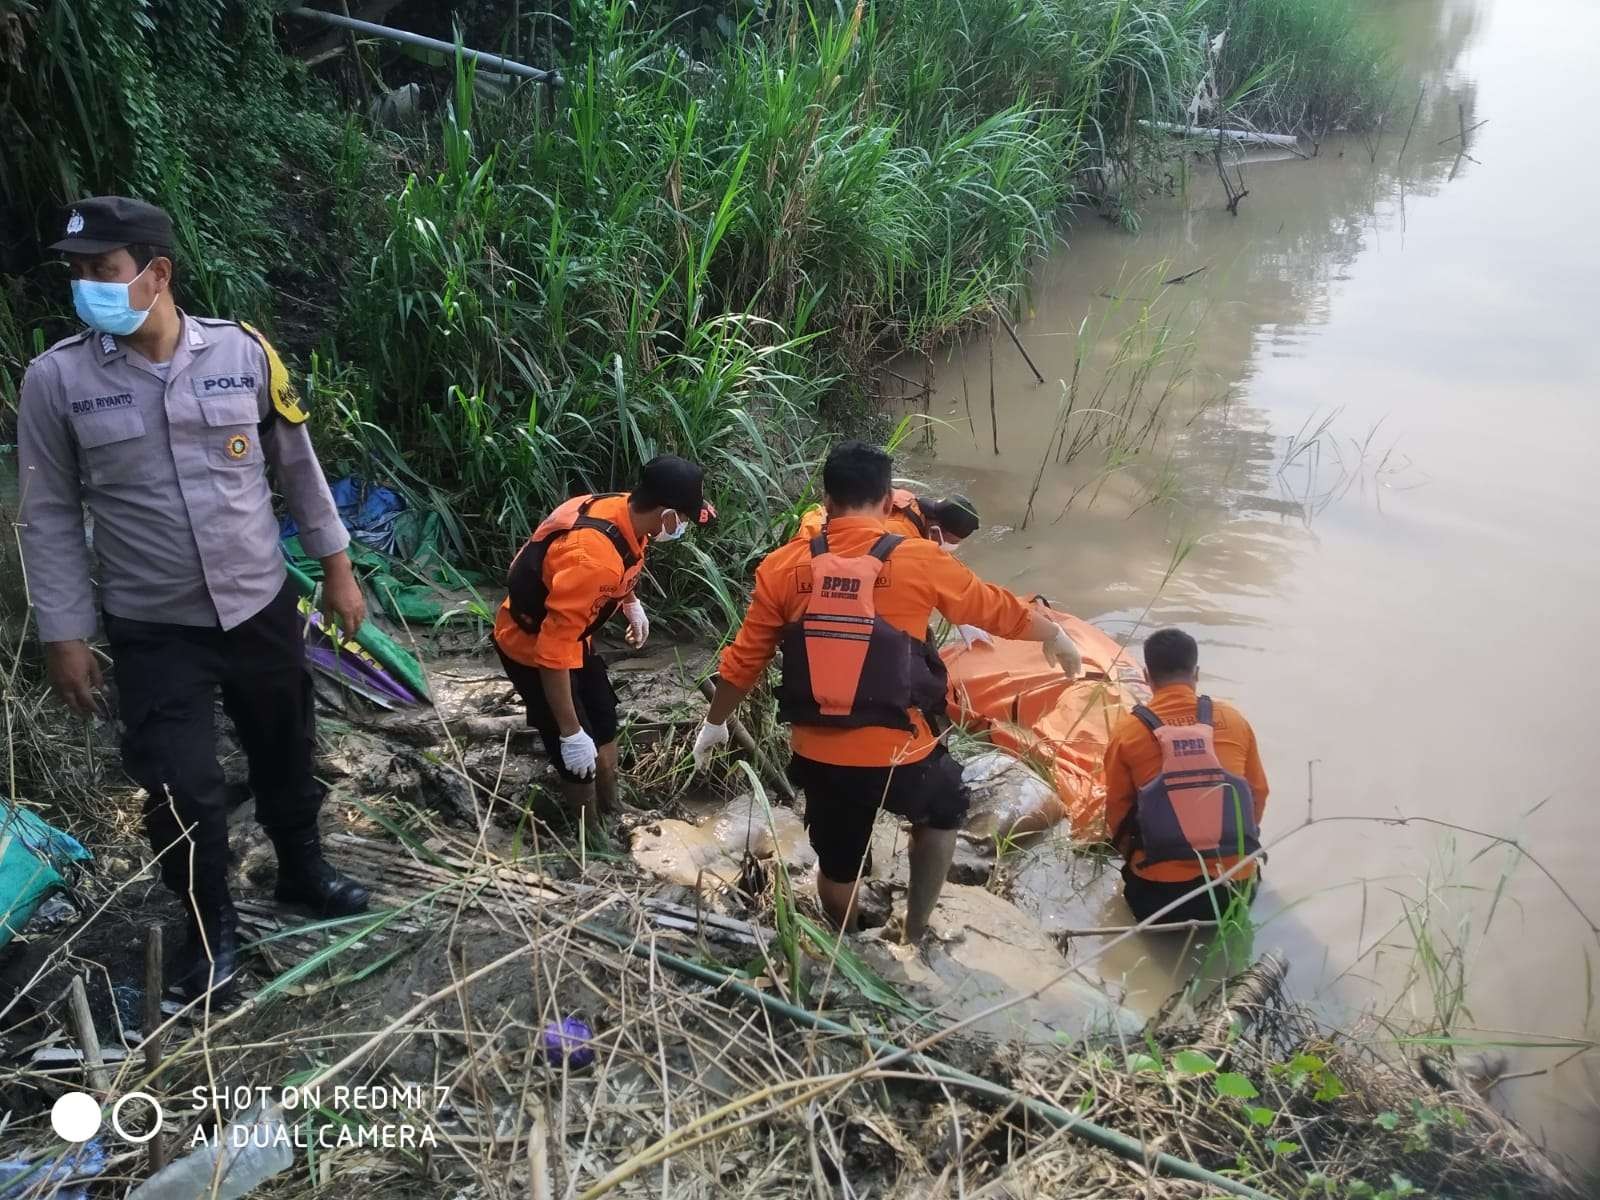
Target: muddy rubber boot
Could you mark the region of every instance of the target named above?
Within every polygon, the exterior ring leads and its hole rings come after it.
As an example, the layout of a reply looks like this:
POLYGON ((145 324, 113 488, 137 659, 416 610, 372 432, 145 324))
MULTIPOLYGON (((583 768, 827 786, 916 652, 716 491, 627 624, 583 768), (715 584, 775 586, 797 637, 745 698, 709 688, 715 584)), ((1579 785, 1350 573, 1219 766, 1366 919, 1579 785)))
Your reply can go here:
POLYGON ((301 905, 324 917, 350 916, 366 911, 370 900, 367 889, 354 880, 340 874, 324 859, 318 832, 314 828, 306 833, 274 838, 278 859, 278 879, 275 894, 279 901, 301 905))
POLYGON ((177 969, 174 988, 185 1004, 200 999, 210 990, 213 1003, 228 999, 233 993, 239 955, 236 913, 230 898, 224 897, 220 901, 209 903, 198 921, 191 911, 188 924, 188 933, 177 969))

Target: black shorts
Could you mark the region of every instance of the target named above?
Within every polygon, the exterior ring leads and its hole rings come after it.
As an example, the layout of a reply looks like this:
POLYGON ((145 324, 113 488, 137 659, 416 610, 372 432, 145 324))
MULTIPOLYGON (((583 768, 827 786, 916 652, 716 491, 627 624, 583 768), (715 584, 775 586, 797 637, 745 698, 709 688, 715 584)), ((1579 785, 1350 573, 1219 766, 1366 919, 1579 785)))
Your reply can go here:
MULTIPOLYGON (((615 742, 619 726, 617 696, 611 684, 603 657, 586 647, 582 667, 569 671, 574 708, 582 729, 590 735, 598 748, 615 742)), ((525 704, 527 724, 541 734, 547 753, 558 775, 567 782, 585 782, 565 768, 560 747, 561 733, 544 693, 540 669, 523 664, 508 657, 496 646, 497 651, 509 680, 525 704)))
MULTIPOLYGON (((1191 921, 1208 922, 1217 920, 1219 913, 1226 910, 1234 899, 1240 899, 1247 905, 1253 902, 1259 879, 1254 877, 1241 882, 1231 881, 1189 898, 1161 917, 1158 924, 1173 924, 1191 921)), ((1125 865, 1122 872, 1124 883, 1124 898, 1136 920, 1142 922, 1170 903, 1180 900, 1205 882, 1197 875, 1193 880, 1182 882, 1165 882, 1146 879, 1125 865)))
POLYGON ((914 824, 940 830, 959 829, 967 812, 969 800, 960 766, 940 744, 929 756, 915 762, 894 767, 838 766, 795 756, 789 767, 790 778, 805 794, 805 823, 823 876, 840 883, 855 881, 868 854, 873 826, 879 807, 914 824))

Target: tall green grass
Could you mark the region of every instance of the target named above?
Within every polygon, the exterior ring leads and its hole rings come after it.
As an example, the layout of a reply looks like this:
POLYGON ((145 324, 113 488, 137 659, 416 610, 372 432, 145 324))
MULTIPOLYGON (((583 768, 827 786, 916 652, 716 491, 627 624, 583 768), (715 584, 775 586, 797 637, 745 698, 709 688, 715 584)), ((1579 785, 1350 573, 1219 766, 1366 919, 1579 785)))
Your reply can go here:
MULTIPOLYGON (((470 62, 458 56, 423 124, 396 135, 337 117, 334 100, 272 46, 271 0, 147 0, 121 7, 102 0, 0 0, 35 57, 0 93, 12 124, 0 201, 42 215, 46 200, 121 186, 166 200, 176 211, 186 304, 258 321, 307 358, 325 457, 392 481, 444 515, 458 555, 473 565, 500 568, 546 510, 575 491, 625 487, 650 455, 669 450, 704 462, 723 520, 698 555, 674 552, 653 575, 659 607, 720 627, 729 597, 706 584, 707 562, 734 578, 779 535, 820 454, 838 398, 860 397, 867 367, 881 354, 932 347, 1007 301, 1056 234, 1058 214, 1142 138, 1141 119, 1178 119, 1208 68, 1208 42, 1228 26, 1223 68, 1252 71, 1247 103, 1281 103, 1278 82, 1343 112, 1350 0, 1324 0, 1344 16, 1313 21, 1304 0, 948 0, 724 11, 715 34, 662 5, 601 0, 557 12, 525 56, 559 68, 566 82, 552 98, 528 85, 482 101, 470 62), (172 60, 187 31, 219 50, 196 91, 172 60), (81 23, 97 13, 116 53, 103 63, 81 23)), ((472 40, 483 43, 516 7, 475 7, 472 40)))
POLYGON ((1364 26, 1360 7, 1337 0, 1211 0, 1203 12, 1211 29, 1228 32, 1217 65, 1219 90, 1224 96, 1244 91, 1236 106, 1260 128, 1319 137, 1336 130, 1369 128, 1382 117, 1393 85, 1393 68, 1377 35, 1364 26))

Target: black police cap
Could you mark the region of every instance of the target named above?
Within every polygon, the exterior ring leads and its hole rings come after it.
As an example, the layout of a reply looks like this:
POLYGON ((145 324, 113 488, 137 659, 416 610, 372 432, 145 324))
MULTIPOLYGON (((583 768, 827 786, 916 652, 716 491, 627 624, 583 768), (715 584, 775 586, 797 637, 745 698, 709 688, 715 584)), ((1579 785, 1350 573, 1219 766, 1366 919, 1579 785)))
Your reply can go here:
POLYGON ((63 209, 64 237, 50 245, 48 249, 75 254, 100 254, 133 244, 143 244, 169 249, 173 246, 173 228, 169 215, 159 207, 133 198, 117 196, 97 196, 83 199, 63 209))

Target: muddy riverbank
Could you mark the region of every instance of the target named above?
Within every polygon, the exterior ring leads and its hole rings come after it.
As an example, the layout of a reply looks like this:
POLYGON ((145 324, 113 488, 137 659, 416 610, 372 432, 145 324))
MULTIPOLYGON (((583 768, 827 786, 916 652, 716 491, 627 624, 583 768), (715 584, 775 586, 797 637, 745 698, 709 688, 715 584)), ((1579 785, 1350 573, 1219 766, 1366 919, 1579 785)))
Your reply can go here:
MULTIPOLYGON (((243 1003, 208 1013, 166 1011, 160 1067, 147 1072, 139 1045, 143 935, 174 907, 145 871, 126 815, 140 800, 112 771, 113 745, 91 730, 85 751, 102 765, 101 864, 77 889, 80 915, 35 931, 24 951, 35 974, 20 1009, 7 999, 0 1100, 10 1110, 6 1146, 45 1166, 83 1162, 46 1145, 49 1101, 80 1083, 79 1034, 54 993, 81 960, 96 962, 88 993, 109 1088, 151 1090, 172 1118, 164 1145, 181 1154, 211 1118, 189 1098, 235 1087, 277 1096, 371 1086, 408 1099, 365 1108, 357 1100, 284 1115, 293 1137, 322 1147, 282 1180, 283 1195, 320 1194, 332 1185, 381 1189, 384 1195, 729 1194, 752 1182, 785 1194, 953 1195, 988 1184, 1064 1194, 1137 1188, 1163 1200, 1196 1194, 1184 1177, 1247 1196, 1289 1194, 1325 1179, 1383 1187, 1405 1178, 1470 1195, 1519 1194, 1574 1200, 1580 1192, 1458 1078, 1432 1084, 1402 1059, 1382 1060, 1363 1038, 1332 1033, 1282 989, 1281 964, 1270 956, 1238 975, 1199 940, 1172 950, 1214 971, 1151 1018, 1129 1009, 1097 960, 1105 932, 1062 925, 1051 887, 1082 901, 1111 895, 1104 860, 1056 835, 1002 852, 983 831, 984 797, 922 953, 886 937, 882 921, 904 890, 905 835, 893 819, 881 819, 874 840, 873 929, 842 942, 828 933, 805 875, 813 864, 793 811, 751 800, 751 775, 732 762, 687 792, 678 774, 701 702, 674 654, 619 661, 629 775, 631 861, 539 819, 549 769, 514 722, 509 687, 481 656, 428 660, 436 713, 394 715, 327 698, 322 766, 333 788, 323 823, 331 853, 374 890, 374 912, 354 922, 314 925, 270 900, 271 860, 241 805, 235 818, 236 892, 248 942, 243 1003), (340 1146, 337 1131, 419 1145, 418 1152, 340 1146), (885 1057, 913 1044, 923 1057, 885 1057)), ((111 1184, 142 1173, 146 1154, 115 1144, 101 1178, 111 1184)), ((975 765, 994 753, 969 740, 959 748, 975 765)))

